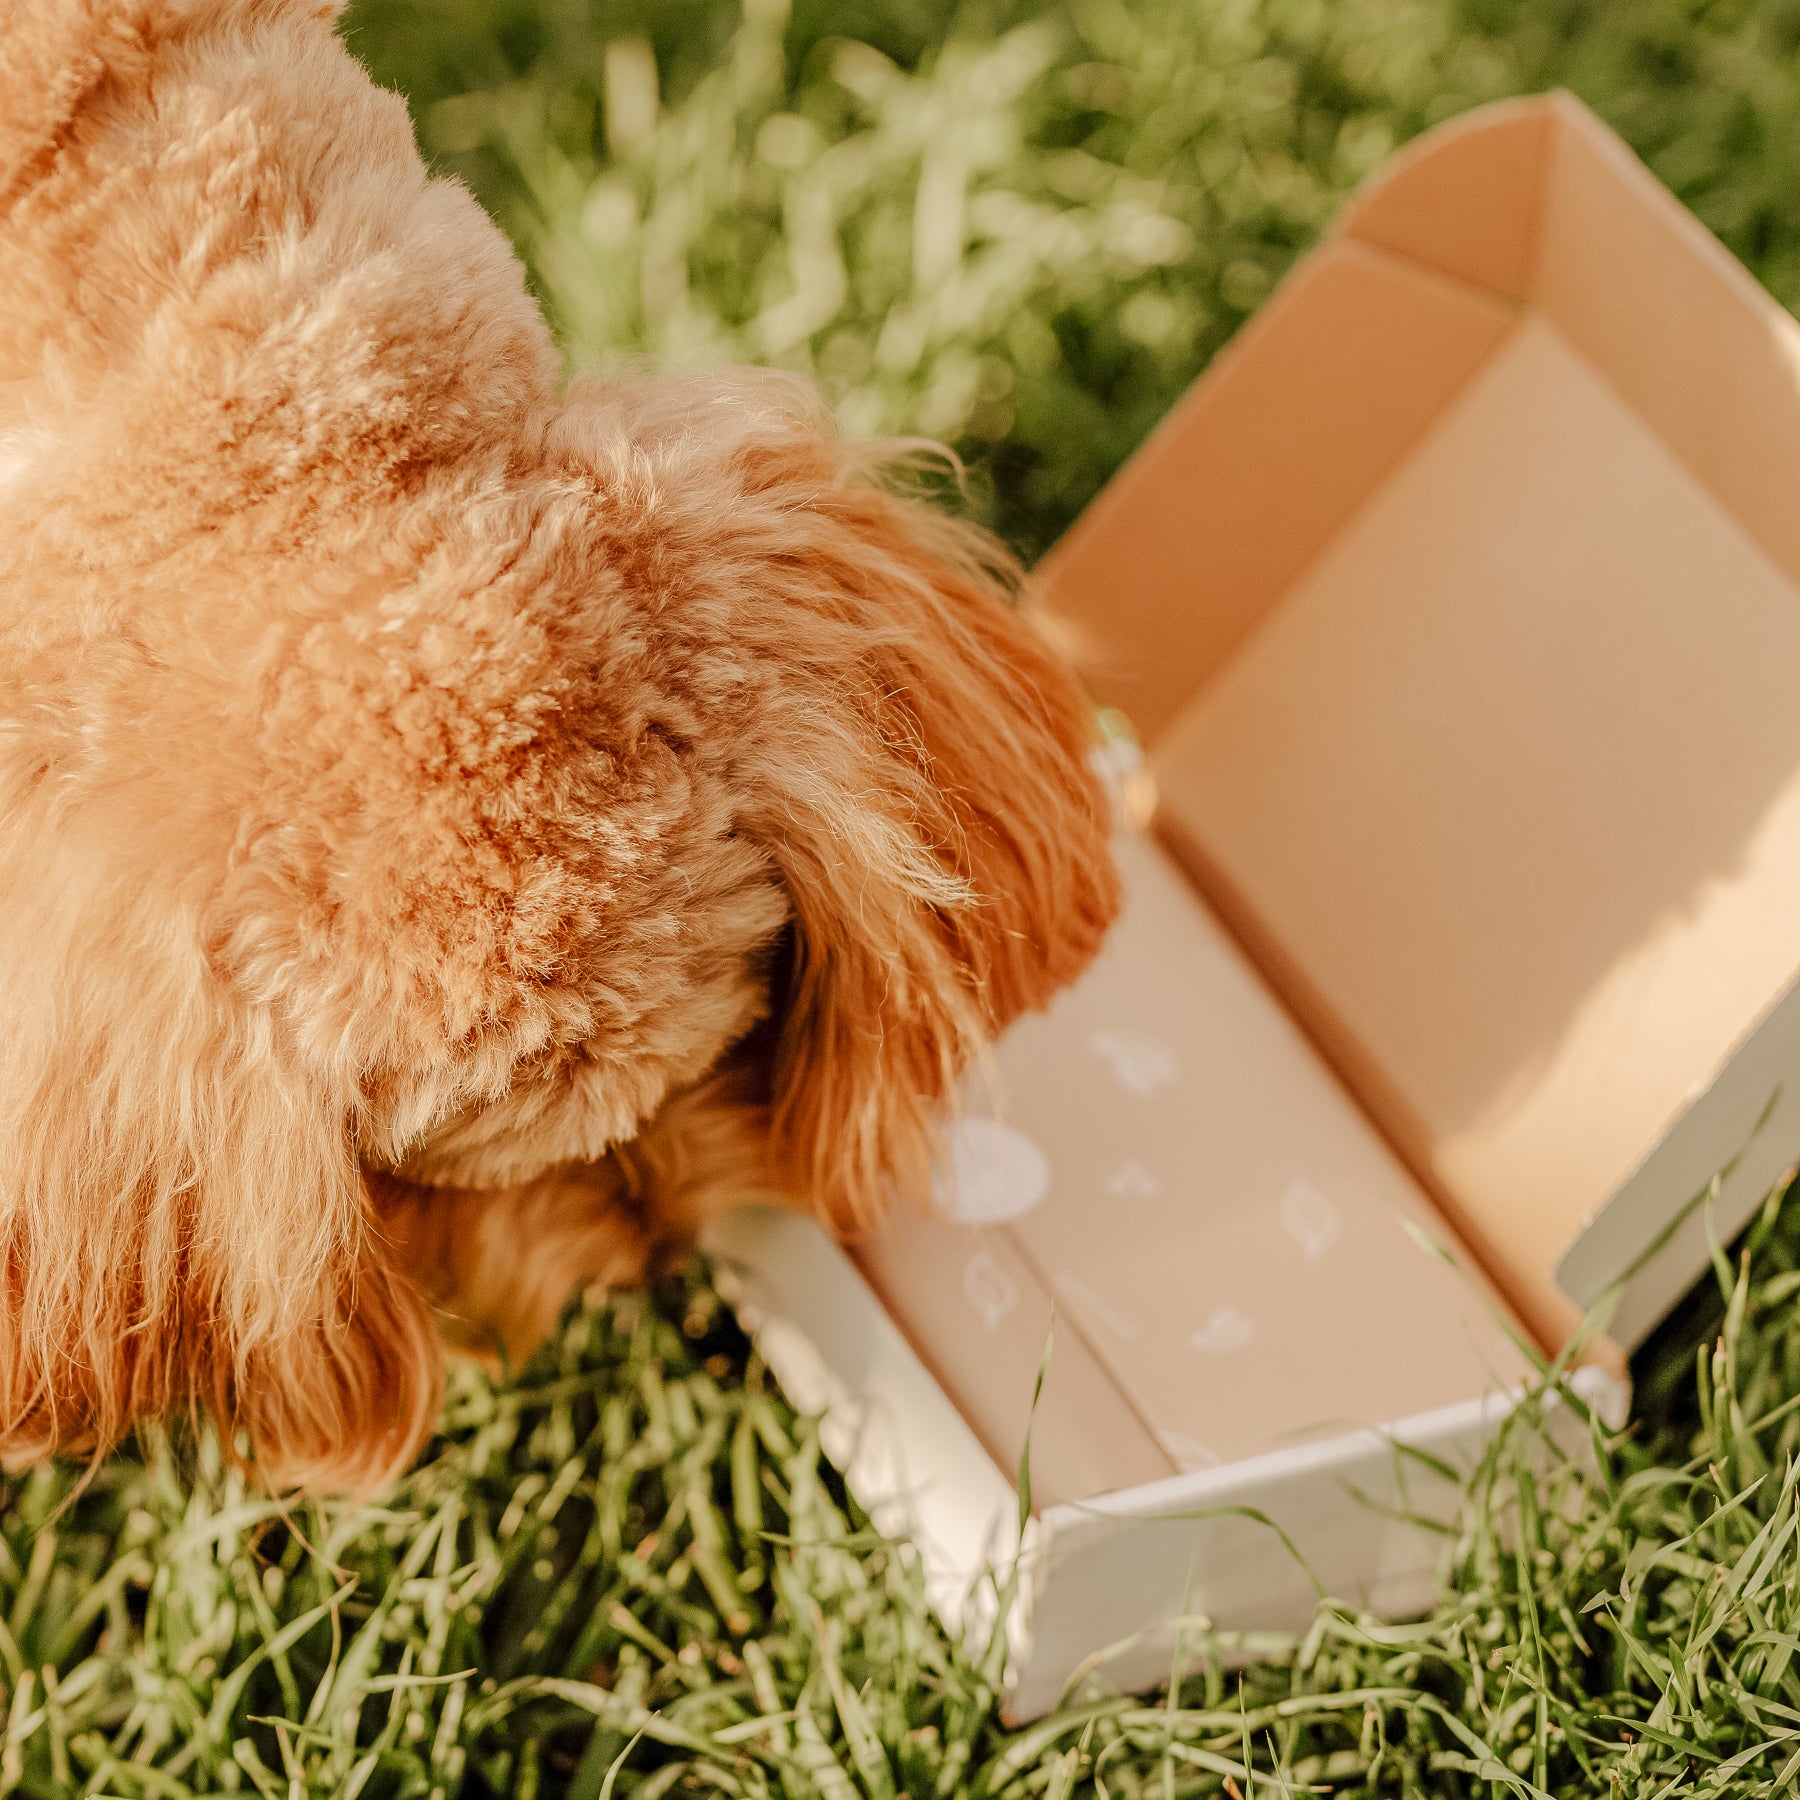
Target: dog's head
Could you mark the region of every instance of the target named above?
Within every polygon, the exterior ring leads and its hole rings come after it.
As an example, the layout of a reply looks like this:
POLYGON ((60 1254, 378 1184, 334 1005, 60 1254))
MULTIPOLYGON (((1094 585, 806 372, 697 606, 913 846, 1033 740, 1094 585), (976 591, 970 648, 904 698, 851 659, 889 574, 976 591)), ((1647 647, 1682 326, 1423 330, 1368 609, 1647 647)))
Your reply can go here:
MULTIPOLYGON (((563 551, 577 591, 539 601, 585 634, 557 652, 556 751, 558 795, 518 801, 516 834, 557 838, 549 866, 577 904, 558 921, 558 980, 532 992, 545 1013, 542 1044, 519 1045, 470 1098, 447 1095, 415 1051, 402 1059, 371 1146, 415 1179, 463 1186, 511 1181, 614 1145, 760 1022, 773 1133, 790 1175, 838 1225, 870 1220, 888 1189, 921 1190, 938 1103, 994 1030, 1068 979, 1092 951, 1113 904, 1101 798, 1086 762, 1092 726, 1073 681, 1031 620, 1008 605, 1003 561, 990 541, 871 479, 875 453, 843 444, 801 384, 743 372, 568 394, 545 441, 558 483, 581 495, 563 551)), ((466 1082, 478 1065, 459 1058, 451 1078, 466 1082)))
POLYGON ((833 1221, 849 1226, 926 1181, 936 1110, 992 1033, 1082 965, 1111 915, 1113 887, 1081 696, 1007 589, 991 545, 883 485, 795 383, 741 374, 558 391, 551 351, 507 251, 464 194, 423 178, 398 104, 373 92, 310 5, 146 4, 88 54, 91 90, 49 79, 94 23, 55 0, 27 0, 10 138, 0 138, 0 262, 21 273, 0 330, 0 760, 0 1230, 4 1235, 0 1450, 108 1444, 145 1413, 205 1404, 281 1479, 367 1483, 411 1453, 433 1412, 439 1357, 425 1299, 382 1237, 362 1169, 469 1189, 514 1182, 618 1146, 753 1032, 764 1071, 772 1162, 833 1221))

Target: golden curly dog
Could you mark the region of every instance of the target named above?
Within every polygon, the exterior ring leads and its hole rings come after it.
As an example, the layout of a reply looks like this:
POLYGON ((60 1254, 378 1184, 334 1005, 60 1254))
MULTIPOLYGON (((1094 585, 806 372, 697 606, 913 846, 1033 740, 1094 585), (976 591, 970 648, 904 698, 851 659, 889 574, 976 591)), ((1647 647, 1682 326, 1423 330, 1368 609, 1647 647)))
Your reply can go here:
POLYGON ((1116 903, 1082 697, 1037 631, 1010 606, 994 546, 886 489, 796 382, 736 372, 567 389, 516 260, 465 190, 424 172, 403 109, 343 51, 320 0, 11 0, 0 83, 0 1456, 106 1448, 144 1417, 205 1407, 270 1482, 368 1488, 407 1462, 432 1422, 441 1377, 440 1320, 526 1348, 577 1282, 634 1275, 646 1250, 716 1196, 796 1191, 845 1229, 927 1184, 935 1113, 990 1036, 1085 963, 1116 903))

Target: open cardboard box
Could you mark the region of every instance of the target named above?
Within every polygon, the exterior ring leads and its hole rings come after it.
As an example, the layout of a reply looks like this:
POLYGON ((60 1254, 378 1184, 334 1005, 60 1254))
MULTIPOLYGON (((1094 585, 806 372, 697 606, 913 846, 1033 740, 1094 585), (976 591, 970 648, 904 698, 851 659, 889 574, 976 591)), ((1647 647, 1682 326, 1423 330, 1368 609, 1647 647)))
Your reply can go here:
MULTIPOLYGON (((953 1127, 938 1216, 903 1218, 850 1262, 798 1217, 747 1213, 718 1235, 771 1361, 804 1401, 830 1405, 853 1486, 883 1523, 917 1532, 945 1593, 1004 1541, 1031 1392, 1054 1306, 1057 1342, 1032 1442, 1035 1503, 1014 1715, 1044 1710, 1084 1658, 1138 1634, 1107 1672, 1125 1686, 1167 1673, 1159 1623, 1191 1613, 1240 1630, 1303 1624, 1315 1589, 1273 1531, 1218 1508, 1253 1506, 1280 1524, 1330 1592, 1393 1613, 1425 1600, 1435 1546, 1402 1517, 1449 1503, 1397 1443, 1455 1462, 1483 1444, 1526 1372, 1509 1325, 1554 1350, 1604 1289, 1634 1269, 1611 1330, 1629 1350, 1707 1265, 1698 1194, 1716 1180, 1715 1227, 1735 1231, 1800 1149, 1800 587, 1800 332, 1580 104, 1560 95, 1491 107, 1425 136, 1378 176, 1044 564, 1044 602, 1081 632, 1097 686, 1136 726, 1160 795, 1155 836, 1120 840, 1128 909, 1091 974, 1001 1046, 994 1078, 953 1127)), ((1621 1384, 1601 1366, 1583 1379, 1613 1406, 1621 1384)))

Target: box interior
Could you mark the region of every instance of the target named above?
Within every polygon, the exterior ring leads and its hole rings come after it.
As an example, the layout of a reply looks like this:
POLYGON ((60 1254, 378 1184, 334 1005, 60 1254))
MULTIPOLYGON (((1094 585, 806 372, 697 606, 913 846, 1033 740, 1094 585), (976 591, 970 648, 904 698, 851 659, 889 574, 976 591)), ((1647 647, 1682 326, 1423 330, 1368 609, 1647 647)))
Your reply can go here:
MULTIPOLYGON (((1800 720, 1785 693, 1800 647, 1800 511, 1788 494, 1800 456, 1800 333, 1576 103, 1555 99, 1490 110, 1470 129, 1435 135, 1374 186, 1045 565, 1047 601, 1081 626, 1098 680, 1147 736, 1167 839, 1207 897, 1546 1346, 1561 1343, 1577 1314, 1553 1273, 1598 1219, 1610 1225, 1582 1272, 1582 1300, 1644 1247, 1765 1114, 1777 1075, 1744 1050, 1800 965, 1800 720)), ((1767 1182, 1800 1144, 1800 1118, 1781 1117, 1743 1178, 1767 1182)), ((1640 1303, 1626 1340, 1654 1320, 1640 1303)))

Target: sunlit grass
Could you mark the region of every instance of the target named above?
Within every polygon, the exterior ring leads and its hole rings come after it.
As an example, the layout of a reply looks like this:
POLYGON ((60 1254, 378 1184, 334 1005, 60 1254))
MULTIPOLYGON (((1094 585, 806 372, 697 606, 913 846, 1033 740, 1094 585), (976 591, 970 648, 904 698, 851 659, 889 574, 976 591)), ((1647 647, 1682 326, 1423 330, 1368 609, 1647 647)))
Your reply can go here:
MULTIPOLYGON (((1188 1629, 1171 1692, 1145 1702, 1108 1691, 1103 1668, 1054 1717, 1015 1733, 998 1722, 1004 1635, 957 1642, 932 1617, 913 1553, 872 1534, 697 1272, 648 1297, 582 1305, 514 1384, 460 1372, 440 1436, 417 1471, 379 1506, 279 1508, 220 1471, 211 1449, 115 1459, 80 1493, 69 1471, 42 1471, 16 1484, 0 1517, 0 1654, 7 1690, 0 1790, 180 1797, 231 1788, 266 1795, 663 1794, 936 1800, 1290 1794, 1313 1788, 1390 1795, 1777 1795, 1800 1775, 1800 1208, 1769 1206, 1710 1303, 1656 1350, 1651 1383, 1665 1417, 1617 1436, 1591 1424, 1592 1455, 1558 1452, 1544 1426, 1545 1395, 1526 1403, 1476 1472, 1446 1558, 1443 1598, 1426 1620, 1386 1626, 1327 1602, 1303 1639, 1263 1641, 1273 1659, 1239 1676, 1203 1620, 1188 1629)), ((1012 1592, 1005 1568, 995 1574, 1002 1621, 1012 1592)))

